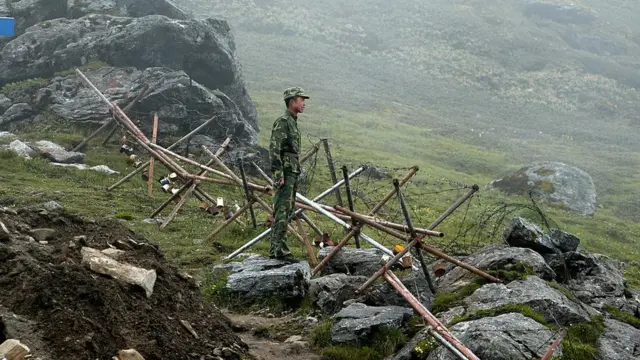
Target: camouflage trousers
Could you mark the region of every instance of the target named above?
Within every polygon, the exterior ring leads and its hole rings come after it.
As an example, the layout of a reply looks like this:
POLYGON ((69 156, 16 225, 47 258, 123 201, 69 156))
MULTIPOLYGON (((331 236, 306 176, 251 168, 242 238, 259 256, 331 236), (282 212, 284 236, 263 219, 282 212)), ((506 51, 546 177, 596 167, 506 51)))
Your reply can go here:
POLYGON ((295 196, 297 189, 298 174, 293 173, 289 174, 285 173, 284 180, 284 184, 276 190, 274 197, 274 221, 272 226, 270 250, 270 257, 279 258, 291 254, 286 242, 286 237, 288 220, 292 214, 295 207, 295 196))

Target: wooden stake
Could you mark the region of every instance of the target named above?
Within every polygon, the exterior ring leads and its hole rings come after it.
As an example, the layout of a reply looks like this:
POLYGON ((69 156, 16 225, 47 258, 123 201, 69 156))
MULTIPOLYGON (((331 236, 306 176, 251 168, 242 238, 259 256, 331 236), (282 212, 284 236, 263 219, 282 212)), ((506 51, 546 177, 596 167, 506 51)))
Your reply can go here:
MULTIPOLYGON (((149 198, 153 198, 153 183, 154 179, 153 175, 154 167, 154 157, 152 156, 150 160, 148 175, 148 194, 149 198)), ((156 112, 154 115, 153 127, 152 138, 152 144, 156 144, 157 140, 158 124, 158 115, 156 112)))

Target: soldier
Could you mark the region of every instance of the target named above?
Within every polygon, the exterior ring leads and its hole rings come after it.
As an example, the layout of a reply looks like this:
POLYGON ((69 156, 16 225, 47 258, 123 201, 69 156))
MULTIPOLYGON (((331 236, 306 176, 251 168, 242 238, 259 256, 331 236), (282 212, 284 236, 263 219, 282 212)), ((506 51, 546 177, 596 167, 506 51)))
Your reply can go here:
POLYGON ((274 186, 276 190, 274 197, 274 220, 272 225, 270 257, 279 259, 294 260, 286 243, 286 236, 288 221, 291 216, 295 206, 295 197, 300 170, 299 157, 301 140, 297 122, 297 114, 304 112, 305 100, 309 98, 300 87, 293 87, 284 90, 284 99, 287 110, 273 124, 269 150, 271 162, 271 168, 274 178, 274 186))

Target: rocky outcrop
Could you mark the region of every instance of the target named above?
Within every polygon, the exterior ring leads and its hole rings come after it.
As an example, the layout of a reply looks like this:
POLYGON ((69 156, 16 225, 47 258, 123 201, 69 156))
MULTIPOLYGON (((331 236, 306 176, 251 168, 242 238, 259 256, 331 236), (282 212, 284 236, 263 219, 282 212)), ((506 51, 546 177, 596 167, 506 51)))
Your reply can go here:
MULTIPOLYGON (((504 360, 525 360, 541 358, 554 339, 554 333, 549 329, 535 321, 518 313, 510 313, 456 324, 450 330, 462 343, 481 359, 504 360)), ((452 360, 457 359, 451 352, 441 345, 426 358, 430 360, 452 360)), ((553 355, 560 356, 562 351, 557 350, 553 355)))
POLYGON ((337 273, 310 280, 309 294, 313 300, 314 304, 325 314, 333 314, 341 310, 345 301, 357 297, 356 291, 368 278, 364 276, 351 276, 344 274, 337 273))
POLYGON ((230 294, 245 302, 273 298, 285 301, 300 301, 308 294, 311 271, 308 263, 304 262, 296 263, 289 263, 285 261, 265 258, 261 256, 251 256, 241 263, 234 262, 215 266, 212 270, 215 278, 227 273, 226 287, 230 294))
POLYGON ((97 13, 120 16, 137 17, 141 17, 149 15, 162 15, 170 18, 183 20, 194 17, 188 11, 180 7, 173 0, 67 0, 67 16, 70 18, 78 18, 88 14, 97 13))
POLYGON ((629 325, 612 319, 605 319, 605 331, 599 339, 597 343, 599 354, 599 359, 605 360, 621 360, 636 359, 640 358, 640 330, 629 325))
POLYGON ((480 310, 494 309, 508 304, 527 305, 537 312, 544 316, 546 321, 563 325, 568 325, 574 323, 589 321, 589 314, 577 303, 570 299, 562 292, 553 288, 536 276, 531 276, 525 280, 512 282, 506 285, 502 284, 487 284, 477 290, 470 296, 466 298, 467 312, 471 313, 480 310))
MULTIPOLYGON (((505 245, 495 245, 486 247, 464 259, 465 262, 483 271, 495 270, 518 271, 529 269, 543 279, 551 280, 555 277, 555 273, 546 263, 544 259, 541 255, 530 249, 504 246, 505 245)), ((480 277, 461 267, 453 266, 451 270, 438 280, 438 290, 451 292, 462 288, 470 284, 480 277)))
MULTIPOLYGON (((354 275, 371 276, 385 264, 381 261, 384 254, 381 251, 374 248, 360 248, 362 249, 344 247, 321 269, 321 274, 326 275, 336 273, 344 273, 354 275)), ((318 253, 318 260, 323 260, 334 247, 323 247, 318 253)))
POLYGON ((382 307, 372 307, 358 303, 354 303, 345 308, 333 316, 336 321, 331 327, 332 344, 356 344, 360 342, 366 343, 374 332, 382 327, 399 328, 406 324, 413 312, 410 308, 394 306, 382 307))
POLYGON ((528 165, 508 176, 490 183, 490 187, 496 188, 511 194, 527 194, 530 190, 542 198, 552 203, 559 204, 582 215, 591 215, 595 212, 597 203, 597 193, 593 180, 589 174, 581 169, 557 162, 541 162, 528 165))
POLYGON ((140 18, 120 17, 91 14, 78 19, 57 19, 39 23, 29 28, 27 32, 11 41, 3 48, 0 63, 0 77, 4 83, 36 77, 51 77, 57 72, 96 61, 119 67, 134 67, 141 70, 151 67, 163 67, 174 70, 182 70, 192 79, 210 89, 217 89, 230 98, 222 101, 233 102, 253 128, 257 128, 255 107, 249 98, 240 73, 240 65, 235 53, 235 43, 228 24, 221 20, 175 20, 161 15, 151 15, 140 18))

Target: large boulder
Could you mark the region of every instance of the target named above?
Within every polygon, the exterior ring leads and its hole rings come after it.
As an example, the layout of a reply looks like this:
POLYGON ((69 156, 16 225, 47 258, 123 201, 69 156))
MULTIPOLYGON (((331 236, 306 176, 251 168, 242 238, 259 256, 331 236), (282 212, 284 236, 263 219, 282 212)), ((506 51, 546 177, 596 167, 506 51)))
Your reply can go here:
MULTIPOLYGON (((383 266, 382 257, 384 255, 380 250, 373 248, 360 248, 362 249, 343 247, 335 254, 321 270, 322 275, 337 273, 344 273, 352 275, 360 275, 370 277, 383 266)), ((318 260, 323 260, 334 247, 323 247, 318 253, 318 260)))
POLYGON ((295 263, 290 263, 281 260, 265 258, 261 256, 252 256, 241 262, 234 262, 226 264, 216 265, 213 269, 213 274, 215 278, 223 274, 227 274, 227 280, 226 287, 230 294, 243 302, 248 303, 269 298, 276 298, 286 302, 297 302, 302 300, 308 292, 310 283, 311 271, 309 264, 305 262, 295 263))
POLYGON ((549 264, 555 269, 559 276, 559 278, 574 295, 583 302, 599 309, 606 305, 614 304, 616 299, 624 300, 626 281, 624 277, 624 271, 626 267, 624 263, 601 254, 592 254, 582 250, 581 251, 571 252, 559 255, 547 255, 546 258, 549 264))
MULTIPOLYGON (((481 359, 502 360, 523 360, 538 359, 542 357, 555 338, 553 331, 533 320, 518 313, 510 313, 493 317, 489 317, 471 321, 458 323, 449 329, 468 349, 481 359)), ((426 360, 453 360, 458 359, 449 350, 440 345, 437 349, 430 353, 426 360)), ((554 355, 561 356, 561 349, 557 349, 554 355)))
POLYGON ((490 187, 499 189, 511 194, 526 194, 532 191, 544 199, 584 215, 591 215, 595 212, 597 203, 597 194, 593 180, 589 174, 581 169, 557 162, 541 162, 528 165, 508 176, 490 183, 490 187))
MULTIPOLYGON (((131 68, 115 68, 107 66, 98 69, 86 70, 85 75, 110 101, 118 103, 122 108, 135 98, 148 85, 152 90, 136 104, 131 117, 146 134, 150 134, 154 115, 157 111, 159 118, 159 135, 185 134, 213 116, 217 116, 217 121, 200 132, 201 136, 208 136, 212 143, 222 141, 229 135, 244 145, 255 145, 257 141, 257 132, 245 119, 236 104, 220 91, 216 90, 211 91, 188 77, 183 71, 175 71, 165 68, 149 68, 142 71, 131 68)), ((60 118, 75 123, 102 123, 111 119, 108 107, 93 91, 86 86, 74 75, 55 77, 45 89, 49 96, 46 105, 60 118)))
POLYGON ((545 317, 546 321, 563 325, 580 322, 590 321, 589 315, 578 302, 568 298, 564 293, 552 287, 536 276, 530 276, 525 280, 512 282, 506 285, 502 284, 486 284, 464 300, 469 313, 481 310, 493 309, 510 304, 526 305, 545 317))
POLYGON ((514 247, 518 247, 529 248, 534 250, 541 254, 556 253, 560 251, 557 248, 550 237, 546 234, 536 225, 520 217, 513 219, 505 230, 503 236, 506 243, 514 247))
POLYGON ((605 319, 605 330, 601 337, 598 339, 597 344, 599 351, 599 355, 598 359, 605 360, 619 360, 640 359, 640 330, 629 325, 612 319, 605 319))
POLYGON ((85 154, 77 152, 67 151, 61 146, 52 142, 44 140, 36 142, 32 147, 37 151, 45 158, 53 162, 65 164, 80 163, 80 164, 84 163, 85 158, 85 154))
MULTIPOLYGON (((386 281, 373 284, 366 293, 365 299, 365 303, 369 305, 380 306, 405 306, 408 304, 406 299, 386 281)), ((429 287, 426 279, 421 270, 414 270, 409 274, 398 277, 403 284, 427 309, 431 310, 434 296, 429 287)))
MULTIPOLYGON (((520 271, 528 269, 544 279, 550 280, 555 277, 555 273, 547 264, 541 255, 530 249, 524 248, 510 247, 502 245, 493 245, 485 247, 479 251, 465 258, 464 261, 472 266, 484 271, 495 270, 520 271)), ((438 281, 438 290, 451 292, 458 290, 474 282, 479 276, 463 268, 455 266, 442 277, 438 281)))
POLYGON ((93 14, 77 19, 57 19, 38 23, 4 46, 0 60, 0 77, 2 84, 37 77, 52 77, 54 73, 95 61, 100 61, 116 67, 131 66, 140 69, 151 67, 164 67, 175 70, 183 70, 190 78, 211 89, 218 89, 228 96, 240 110, 247 121, 256 129, 256 110, 248 95, 240 73, 240 65, 236 55, 234 39, 227 22, 213 19, 199 20, 177 20, 159 15, 152 15, 139 18, 119 17, 93 14))
POLYGON ((401 328, 406 324, 413 314, 413 310, 409 308, 396 306, 380 307, 373 307, 358 303, 353 303, 333 316, 336 321, 331 327, 332 344, 351 344, 366 343, 376 331, 382 327, 401 328))
POLYGON ((170 18, 183 20, 194 17, 189 12, 178 6, 173 0, 67 0, 67 13, 69 18, 78 18, 88 14, 98 13, 121 16, 137 17, 141 17, 149 15, 163 15, 170 18))
POLYGON ((309 292, 314 304, 325 314, 331 315, 341 310, 345 301, 352 299, 357 298, 356 290, 367 280, 367 277, 361 276, 351 276, 344 274, 337 273, 317 278, 311 280, 309 292))
POLYGON ((67 0, 8 0, 7 5, 8 11, 11 16, 15 18, 15 30, 16 34, 23 34, 27 28, 43 21, 59 18, 64 18, 67 13, 67 0))

